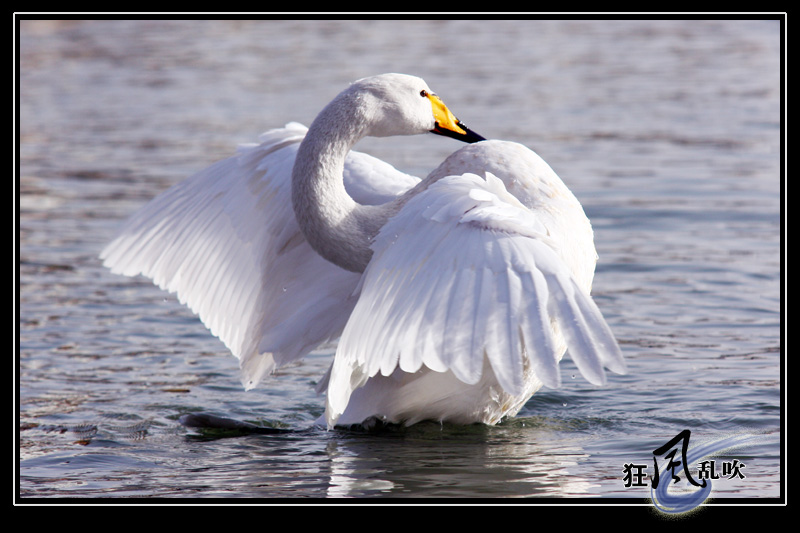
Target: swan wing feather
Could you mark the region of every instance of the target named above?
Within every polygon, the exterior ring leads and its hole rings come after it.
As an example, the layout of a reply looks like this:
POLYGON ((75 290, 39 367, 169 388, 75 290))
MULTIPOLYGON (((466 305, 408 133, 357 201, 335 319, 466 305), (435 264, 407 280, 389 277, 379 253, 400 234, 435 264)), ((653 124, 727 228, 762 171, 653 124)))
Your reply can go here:
POLYGON ((625 370, 617 343, 592 299, 578 284, 559 255, 542 221, 508 192, 501 180, 487 172, 485 178, 470 174, 442 178, 409 201, 401 211, 387 222, 373 243, 374 254, 361 282, 359 299, 340 339, 328 387, 327 423, 333 425, 346 406, 351 393, 376 374, 389 375, 398 367, 407 373, 417 372, 423 364, 435 371, 451 370, 463 383, 474 384, 480 379, 485 356, 503 389, 510 394, 520 394, 524 389, 523 368, 527 362, 538 379, 551 388, 560 386, 558 363, 566 344, 581 373, 593 384, 605 383, 604 366, 616 372, 625 370))
MULTIPOLYGON (((293 214, 291 200, 291 173, 297 149, 307 130, 303 125, 292 123, 261 135, 258 143, 240 147, 237 155, 221 161, 170 188, 139 210, 100 254, 104 264, 116 273, 130 276, 143 275, 163 289, 176 294, 230 350, 239 359, 244 387, 252 388, 274 368, 300 358, 323 343, 339 336, 355 302, 353 292, 361 275, 337 267, 314 252, 303 237, 293 214)), ((364 154, 353 152, 347 156, 347 178, 355 197, 367 204, 389 200, 416 179, 394 170, 390 165, 364 154), (403 185, 385 185, 404 179, 403 185)))

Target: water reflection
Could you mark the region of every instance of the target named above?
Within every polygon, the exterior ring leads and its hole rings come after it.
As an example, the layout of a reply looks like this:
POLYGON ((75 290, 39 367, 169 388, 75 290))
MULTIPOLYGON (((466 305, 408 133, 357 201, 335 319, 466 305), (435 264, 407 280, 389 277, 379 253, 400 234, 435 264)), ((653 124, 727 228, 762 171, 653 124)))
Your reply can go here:
POLYGON ((331 477, 327 495, 357 497, 377 492, 406 497, 445 497, 456 498, 489 497, 576 496, 588 494, 598 486, 570 470, 588 457, 577 443, 556 442, 542 435, 538 429, 487 428, 483 427, 455 428, 431 423, 403 430, 387 439, 385 434, 368 438, 331 440, 325 450, 330 461, 331 477))

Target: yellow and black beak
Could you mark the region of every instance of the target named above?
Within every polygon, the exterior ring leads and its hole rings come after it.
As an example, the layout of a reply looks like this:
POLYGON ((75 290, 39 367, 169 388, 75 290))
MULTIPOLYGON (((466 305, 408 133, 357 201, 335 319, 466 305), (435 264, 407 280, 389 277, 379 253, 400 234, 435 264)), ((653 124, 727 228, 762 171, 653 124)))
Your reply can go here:
POLYGON ((424 95, 431 101, 435 122, 435 126, 432 133, 449 137, 468 143, 475 143, 486 139, 468 128, 454 116, 437 95, 430 93, 424 95))

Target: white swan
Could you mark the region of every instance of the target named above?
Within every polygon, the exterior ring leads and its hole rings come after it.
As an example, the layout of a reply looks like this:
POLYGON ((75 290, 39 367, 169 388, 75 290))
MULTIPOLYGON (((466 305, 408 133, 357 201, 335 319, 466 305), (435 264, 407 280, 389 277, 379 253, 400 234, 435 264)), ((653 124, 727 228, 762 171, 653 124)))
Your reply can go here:
POLYGON ((576 198, 541 158, 520 144, 496 141, 476 142, 454 153, 423 181, 402 173, 382 161, 350 150, 361 137, 439 133, 471 142, 484 140, 458 121, 421 79, 400 74, 388 74, 357 80, 324 108, 309 129, 294 123, 263 134, 260 144, 249 146, 170 189, 142 208, 100 255, 106 266, 123 275, 143 274, 187 304, 239 359, 244 386, 250 389, 276 367, 301 358, 322 343, 341 337, 329 372, 318 386, 327 393, 325 417, 328 427, 381 421, 409 424, 422 420, 493 424, 516 413, 541 386, 559 387, 558 363, 567 348, 581 373, 593 384, 605 383, 604 368, 623 374, 626 367, 616 341, 589 294, 596 258, 591 226, 576 198))

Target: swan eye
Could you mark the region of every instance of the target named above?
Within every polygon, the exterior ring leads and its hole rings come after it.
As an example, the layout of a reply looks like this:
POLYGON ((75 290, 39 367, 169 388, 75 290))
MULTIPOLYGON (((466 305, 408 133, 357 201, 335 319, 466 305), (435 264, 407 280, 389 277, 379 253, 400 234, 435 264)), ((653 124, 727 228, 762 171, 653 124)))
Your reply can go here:
POLYGON ((428 92, 424 89, 420 91, 420 96, 423 97, 428 97, 428 92))

